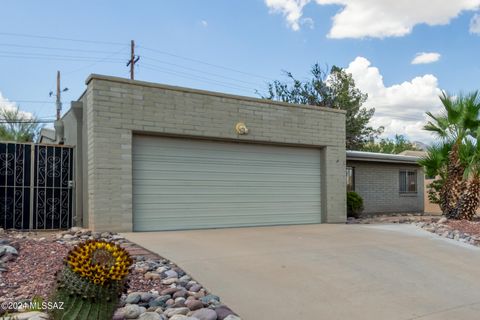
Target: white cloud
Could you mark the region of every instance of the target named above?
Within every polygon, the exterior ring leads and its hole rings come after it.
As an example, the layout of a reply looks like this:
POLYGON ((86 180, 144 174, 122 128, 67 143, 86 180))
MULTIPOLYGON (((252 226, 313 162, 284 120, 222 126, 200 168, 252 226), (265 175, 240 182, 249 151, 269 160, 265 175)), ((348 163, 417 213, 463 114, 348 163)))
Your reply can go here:
POLYGON ((303 9, 305 5, 309 3, 312 0, 265 0, 266 5, 270 8, 271 12, 280 13, 286 18, 287 23, 294 31, 298 31, 300 28, 300 21, 302 17, 303 13, 303 9))
POLYGON ((410 1, 386 0, 265 0, 266 5, 274 12, 280 12, 285 16, 288 24, 293 30, 299 30, 304 7, 310 2, 314 2, 320 5, 339 5, 343 7, 333 18, 333 24, 328 36, 332 38, 358 38, 371 37, 378 38, 403 36, 410 33, 416 24, 439 25, 448 24, 451 20, 459 15, 462 11, 479 9, 480 0, 458 0, 454 1, 436 0, 418 0, 414 3, 410 1))
POLYGON ((427 64, 431 63, 436 62, 440 59, 441 55, 439 53, 433 52, 428 53, 426 52, 420 52, 422 53, 417 53, 417 54, 413 60, 412 60, 411 64, 427 64))
POLYGON ((479 34, 480 34, 480 14, 475 14, 472 18, 470 22, 470 26, 469 29, 470 33, 479 34))
MULTIPOLYGON (((16 103, 9 100, 3 96, 1 92, 0 93, 0 109, 4 110, 13 111, 17 109, 18 107, 16 103)), ((31 119, 35 116, 32 113, 28 112, 20 111, 20 115, 24 118, 27 119, 31 119)))
POLYGON ((438 86, 438 81, 436 77, 430 74, 420 76, 408 81, 386 87, 379 69, 370 65, 372 64, 364 57, 358 57, 350 63, 346 71, 351 73, 357 87, 363 92, 368 93, 368 99, 364 106, 369 107, 374 107, 376 111, 371 123, 374 127, 385 126, 384 136, 391 137, 397 134, 403 134, 412 140, 418 140, 424 142, 431 142, 433 139, 431 135, 422 129, 426 121, 425 112, 430 111, 435 113, 439 111, 441 104, 438 96, 442 93, 438 86))
POLYGON ((205 20, 201 20, 201 22, 200 22, 203 27, 208 27, 208 22, 205 20))

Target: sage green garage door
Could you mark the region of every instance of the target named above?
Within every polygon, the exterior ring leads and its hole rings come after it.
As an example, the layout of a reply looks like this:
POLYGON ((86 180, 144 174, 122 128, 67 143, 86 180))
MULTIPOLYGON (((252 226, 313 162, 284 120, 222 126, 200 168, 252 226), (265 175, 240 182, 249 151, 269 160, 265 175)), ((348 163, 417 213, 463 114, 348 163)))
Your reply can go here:
POLYGON ((144 136, 134 136, 133 147, 133 217, 134 231, 171 230, 228 227, 320 223, 320 151, 316 149, 198 140, 144 136))

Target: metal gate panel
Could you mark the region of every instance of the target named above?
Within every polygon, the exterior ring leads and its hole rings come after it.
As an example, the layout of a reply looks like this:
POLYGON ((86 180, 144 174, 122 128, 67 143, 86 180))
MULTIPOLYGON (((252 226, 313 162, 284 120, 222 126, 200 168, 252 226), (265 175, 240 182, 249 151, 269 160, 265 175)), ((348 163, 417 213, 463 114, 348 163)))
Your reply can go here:
POLYGON ((31 191, 30 189, 31 169, 30 167, 32 146, 27 144, 5 143, 0 143, 0 224, 4 228, 29 229, 29 214, 30 208, 29 204, 31 191))
POLYGON ((73 148, 66 146, 29 144, 25 143, 0 143, 0 227, 7 229, 13 228, 18 229, 63 229, 72 227, 73 215, 73 148))
POLYGON ((71 188, 73 161, 73 149, 69 147, 56 146, 36 145, 35 148, 34 164, 35 162, 34 177, 33 229, 63 229, 71 227, 72 223, 72 199, 73 193, 71 188))

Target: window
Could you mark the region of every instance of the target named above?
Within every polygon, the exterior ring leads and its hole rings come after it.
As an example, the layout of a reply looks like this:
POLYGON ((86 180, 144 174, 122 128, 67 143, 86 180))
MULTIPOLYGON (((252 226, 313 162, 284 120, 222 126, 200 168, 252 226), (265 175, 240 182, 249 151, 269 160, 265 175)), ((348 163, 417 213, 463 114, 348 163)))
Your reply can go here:
POLYGON ((400 170, 399 175, 399 192, 402 193, 416 193, 417 191, 417 171, 415 170, 400 170))
POLYGON ((356 190, 355 189, 355 171, 353 167, 346 167, 346 182, 347 192, 356 190))

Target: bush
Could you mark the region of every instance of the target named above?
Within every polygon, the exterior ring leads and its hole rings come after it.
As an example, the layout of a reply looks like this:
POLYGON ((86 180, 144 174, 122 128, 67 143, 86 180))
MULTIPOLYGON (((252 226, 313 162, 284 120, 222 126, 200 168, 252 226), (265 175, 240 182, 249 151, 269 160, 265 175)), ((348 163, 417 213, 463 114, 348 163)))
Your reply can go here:
POLYGON ((347 193, 347 217, 351 217, 358 218, 363 210, 364 209, 363 204, 363 200, 361 196, 357 193, 352 191, 348 192, 347 193))

